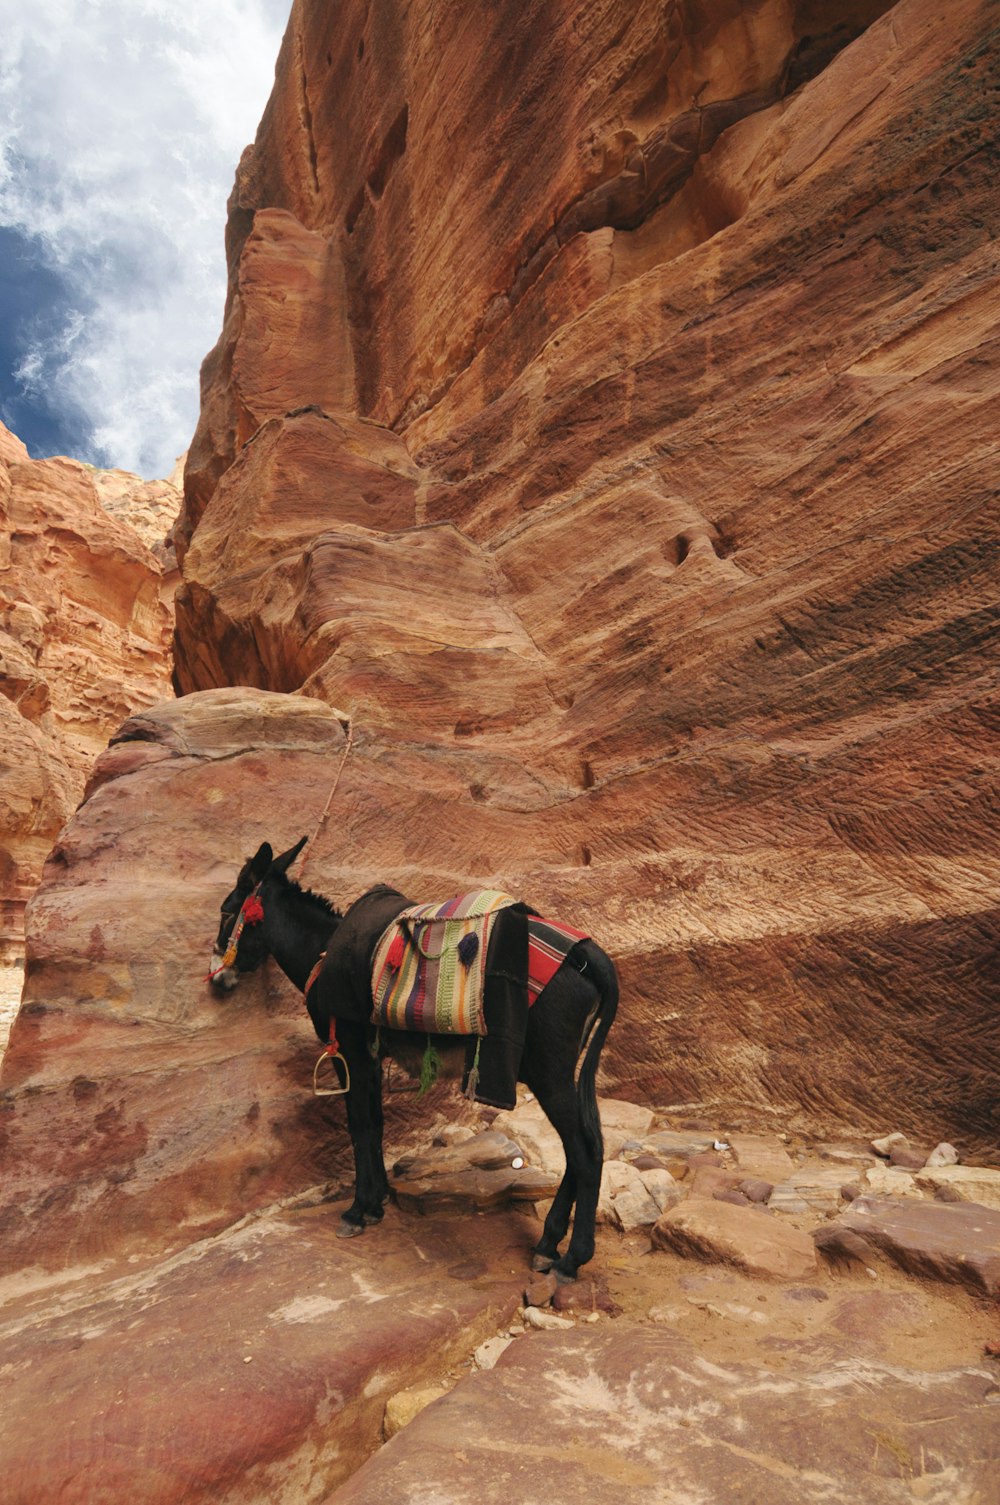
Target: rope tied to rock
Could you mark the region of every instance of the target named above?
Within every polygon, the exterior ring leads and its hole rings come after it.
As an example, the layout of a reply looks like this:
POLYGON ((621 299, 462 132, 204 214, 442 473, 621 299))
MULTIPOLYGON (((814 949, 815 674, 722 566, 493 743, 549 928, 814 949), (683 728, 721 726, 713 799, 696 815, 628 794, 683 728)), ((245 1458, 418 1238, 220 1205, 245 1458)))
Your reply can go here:
POLYGON ((345 746, 327 800, 313 836, 305 847, 299 870, 300 880, 305 868, 308 855, 312 854, 328 820, 331 806, 353 744, 353 721, 350 715, 338 712, 340 723, 346 734, 345 746))

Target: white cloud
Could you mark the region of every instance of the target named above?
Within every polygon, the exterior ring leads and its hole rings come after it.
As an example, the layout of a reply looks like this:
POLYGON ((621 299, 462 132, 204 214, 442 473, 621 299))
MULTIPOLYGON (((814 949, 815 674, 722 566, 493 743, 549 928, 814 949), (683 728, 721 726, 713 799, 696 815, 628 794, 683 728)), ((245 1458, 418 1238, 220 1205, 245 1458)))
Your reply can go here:
POLYGON ((169 474, 174 456, 188 445, 197 417, 198 368, 221 328, 225 286, 224 248, 225 206, 242 148, 253 139, 272 81, 289 0, 74 0, 0 0, 0 222, 40 238, 48 258, 84 312, 83 319, 28 354, 19 374, 23 385, 45 382, 58 401, 87 414, 101 461, 152 476, 169 474))

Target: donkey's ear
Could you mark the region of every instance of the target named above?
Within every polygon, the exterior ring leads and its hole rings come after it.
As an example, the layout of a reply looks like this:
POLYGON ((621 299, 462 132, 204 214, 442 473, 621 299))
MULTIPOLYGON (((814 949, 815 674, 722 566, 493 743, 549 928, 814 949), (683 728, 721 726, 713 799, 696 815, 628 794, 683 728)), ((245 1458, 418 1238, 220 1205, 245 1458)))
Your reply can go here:
POLYGON ((273 861, 273 870, 279 873, 285 873, 298 856, 308 839, 304 835, 294 846, 273 861))
POLYGON ((273 860, 273 852, 271 846, 268 842, 262 843, 254 857, 250 861, 250 877, 255 884, 261 882, 271 868, 273 860))

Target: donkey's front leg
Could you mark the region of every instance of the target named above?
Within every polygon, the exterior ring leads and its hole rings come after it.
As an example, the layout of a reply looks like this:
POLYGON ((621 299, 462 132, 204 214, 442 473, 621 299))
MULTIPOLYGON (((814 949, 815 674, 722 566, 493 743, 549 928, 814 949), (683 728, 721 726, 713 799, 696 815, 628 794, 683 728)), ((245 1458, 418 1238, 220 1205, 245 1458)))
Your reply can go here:
POLYGON ((369 1052, 367 1026, 343 1022, 339 1026, 340 1048, 350 1071, 350 1090, 347 1095, 347 1115, 355 1162, 355 1194, 353 1204, 342 1216, 338 1236, 352 1237, 362 1233, 365 1225, 382 1219, 389 1188, 383 1158, 383 1118, 380 1063, 369 1052))

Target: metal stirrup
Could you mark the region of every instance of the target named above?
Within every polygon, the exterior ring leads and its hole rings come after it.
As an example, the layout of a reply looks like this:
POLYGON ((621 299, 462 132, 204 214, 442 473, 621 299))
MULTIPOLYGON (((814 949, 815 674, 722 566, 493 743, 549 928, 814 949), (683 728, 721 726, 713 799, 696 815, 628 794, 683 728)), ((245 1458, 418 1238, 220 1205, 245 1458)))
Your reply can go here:
POLYGON ((347 1094, 350 1090, 350 1073, 347 1061, 340 1051, 331 1052, 327 1049, 322 1052, 315 1065, 313 1076, 313 1090, 315 1096, 337 1096, 347 1094), (318 1080, 320 1068, 324 1060, 330 1060, 335 1081, 338 1080, 336 1069, 332 1062, 339 1060, 343 1065, 345 1081, 345 1086, 327 1087, 320 1086, 318 1080))

